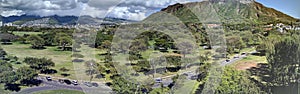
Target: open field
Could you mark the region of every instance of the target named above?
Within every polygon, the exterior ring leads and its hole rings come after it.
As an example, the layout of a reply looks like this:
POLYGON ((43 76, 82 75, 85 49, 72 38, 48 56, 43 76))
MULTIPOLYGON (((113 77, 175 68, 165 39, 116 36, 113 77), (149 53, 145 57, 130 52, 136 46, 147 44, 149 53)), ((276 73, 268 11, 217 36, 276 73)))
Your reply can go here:
MULTIPOLYGON (((75 73, 75 69, 79 67, 83 68, 84 67, 84 63, 74 63, 76 64, 75 66, 72 62, 72 57, 71 59, 72 52, 70 51, 60 51, 56 48, 58 47, 46 47, 47 49, 38 50, 29 48, 32 45, 28 44, 23 44, 15 43, 12 45, 1 45, 1 46, 9 55, 18 57, 20 62, 22 62, 23 61, 25 57, 36 57, 41 58, 43 57, 51 59, 55 63, 55 67, 52 68, 58 71, 57 72, 56 74, 53 74, 53 76, 58 77, 65 77, 60 74, 69 74, 71 75, 64 78, 78 79, 76 78, 78 77, 88 77, 84 74, 83 74, 75 73), (70 71, 65 72, 61 72, 59 69, 61 68, 64 67, 68 69, 70 69, 70 71)), ((84 56, 84 60, 88 60, 92 58, 97 58, 96 61, 99 62, 101 58, 98 54, 102 52, 96 49, 94 53, 90 53, 86 52, 87 48, 83 47, 82 51, 84 56)), ((20 66, 27 65, 23 63, 21 64, 16 64, 15 63, 14 68, 19 68, 20 66)), ((88 48, 91 49, 95 49, 93 48, 88 48)))
POLYGON ((3 94, 9 94, 10 92, 6 90, 4 90, 4 84, 0 84, 0 93, 3 94))
POLYGON ((72 90, 50 90, 48 91, 40 91, 32 94, 86 94, 84 92, 72 90))
POLYGON ((197 83, 200 83, 194 80, 189 80, 185 82, 184 81, 183 86, 180 86, 180 88, 175 90, 175 94, 189 94, 193 93, 195 91, 195 87, 199 86, 198 85, 197 83), (193 92, 189 92, 189 91, 193 91, 193 92))
POLYGON ((26 34, 33 35, 31 34, 37 35, 38 34, 42 34, 42 32, 20 32, 22 31, 18 32, 20 31, 16 31, 12 33, 19 36, 24 36, 22 35, 26 34))
POLYGON ((256 67, 258 65, 256 64, 263 63, 267 63, 266 57, 264 56, 257 56, 251 55, 247 57, 246 57, 239 61, 238 61, 231 66, 233 66, 237 69, 240 70, 244 70, 248 69, 252 67, 256 67))

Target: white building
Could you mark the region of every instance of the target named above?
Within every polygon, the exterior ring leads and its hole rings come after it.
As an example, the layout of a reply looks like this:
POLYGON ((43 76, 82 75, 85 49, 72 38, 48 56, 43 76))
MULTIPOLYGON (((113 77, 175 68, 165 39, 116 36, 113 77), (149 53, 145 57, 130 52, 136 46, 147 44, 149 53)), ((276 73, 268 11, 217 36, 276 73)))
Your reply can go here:
POLYGON ((3 22, 1 20, 0 23, 0 27, 3 26, 3 22))

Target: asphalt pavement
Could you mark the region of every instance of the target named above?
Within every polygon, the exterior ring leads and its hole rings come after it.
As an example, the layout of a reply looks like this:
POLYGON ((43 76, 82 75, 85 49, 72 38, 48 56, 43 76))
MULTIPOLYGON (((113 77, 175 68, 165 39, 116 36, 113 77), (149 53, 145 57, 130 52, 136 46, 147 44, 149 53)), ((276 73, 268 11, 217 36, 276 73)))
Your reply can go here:
MULTIPOLYGON (((252 54, 257 52, 255 51, 251 51, 253 52, 249 52, 242 55, 240 55, 237 57, 231 59, 227 59, 230 61, 223 60, 225 61, 222 61, 220 65, 223 66, 229 65, 244 58, 248 56, 248 54, 252 54)), ((172 75, 164 77, 160 77, 164 79, 161 81, 163 82, 159 83, 155 83, 152 87, 153 88, 160 88, 161 86, 161 84, 162 83, 164 87, 168 86, 169 85, 173 82, 172 77, 176 76, 177 74, 176 75, 172 75)), ((194 76, 198 75, 194 72, 196 71, 186 71, 188 72, 184 72, 178 75, 182 75, 182 74, 186 75, 188 80, 195 80, 194 77, 194 76)), ((157 78, 156 78, 154 79, 159 79, 157 78)))
POLYGON ((80 85, 75 85, 69 84, 69 85, 65 83, 60 83, 59 81, 55 80, 49 81, 47 80, 43 77, 37 77, 37 79, 42 81, 41 85, 39 86, 27 88, 22 90, 18 92, 14 92, 11 94, 31 94, 35 92, 49 90, 60 90, 64 89, 71 90, 75 90, 82 91, 88 94, 110 94, 112 92, 111 88, 103 84, 98 83, 97 87, 95 86, 89 87, 81 83, 78 84, 80 85))

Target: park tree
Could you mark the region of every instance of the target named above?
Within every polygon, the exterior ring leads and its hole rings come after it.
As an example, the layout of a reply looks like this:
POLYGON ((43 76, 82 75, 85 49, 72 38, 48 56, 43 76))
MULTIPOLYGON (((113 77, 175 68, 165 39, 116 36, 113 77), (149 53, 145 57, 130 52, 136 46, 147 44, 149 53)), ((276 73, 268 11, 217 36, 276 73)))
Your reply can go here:
POLYGON ((18 79, 19 81, 19 78, 15 71, 13 71, 13 68, 11 64, 5 61, 1 60, 0 61, 0 83, 10 84, 15 83, 18 79))
POLYGON ((248 78, 250 77, 247 72, 243 71, 239 71, 233 68, 229 67, 225 67, 225 69, 222 75, 219 85, 216 90, 215 94, 262 94, 266 93, 253 81, 248 78))
POLYGON ((99 65, 100 64, 95 63, 97 62, 93 60, 88 60, 90 61, 85 62, 85 66, 87 67, 86 74, 90 76, 90 80, 91 82, 94 77, 94 75, 99 73, 98 69, 97 69, 99 65))
POLYGON ((106 39, 103 43, 102 41, 102 46, 101 44, 102 48, 109 49, 111 48, 111 41, 107 40, 106 39))
POLYGON ((39 49, 44 48, 44 39, 37 35, 29 35, 31 36, 27 37, 27 41, 29 41, 29 42, 32 46, 31 47, 35 49, 39 49))
POLYGON ((142 85, 141 85, 134 83, 136 81, 130 81, 127 79, 117 76, 118 77, 114 77, 112 84, 113 84, 112 87, 112 88, 114 92, 114 93, 119 94, 142 94, 147 92, 145 91, 149 89, 148 88, 142 85))
POLYGON ((28 80, 26 81, 31 80, 38 76, 38 75, 36 71, 36 70, 33 69, 29 67, 19 67, 21 68, 17 69, 17 73, 21 79, 22 80, 28 80))
POLYGON ((200 66, 200 67, 196 69, 196 73, 198 74, 197 77, 198 75, 197 80, 198 82, 199 80, 199 82, 204 80, 204 78, 206 78, 208 74, 210 66, 212 65, 208 63, 206 63, 200 66))
POLYGON ((172 44, 172 42, 167 40, 168 39, 164 39, 156 38, 155 41, 154 46, 155 48, 160 50, 165 50, 169 48, 171 48, 172 44), (162 49, 162 48, 163 48, 164 49, 162 49))
POLYGON ((229 36, 231 37, 227 37, 226 40, 227 46, 227 50, 230 54, 236 51, 234 50, 237 49, 238 49, 239 52, 243 47, 244 49, 245 45, 243 41, 241 40, 239 36, 229 36))
POLYGON ((2 48, 0 48, 0 57, 4 57, 3 58, 7 55, 6 51, 2 48))
POLYGON ((269 47, 268 47, 267 43, 262 43, 256 46, 256 51, 259 52, 260 55, 265 55, 269 47))
POLYGON ((148 44, 147 40, 143 39, 135 39, 137 40, 133 40, 133 43, 132 41, 129 49, 132 51, 136 51, 139 52, 147 50, 148 46, 148 44))
POLYGON ((46 33, 41 35, 42 38, 44 39, 45 43, 44 42, 45 46, 50 46, 54 45, 55 41, 55 32, 48 32, 46 33))
POLYGON ((299 52, 300 54, 299 45, 299 39, 293 38, 287 38, 275 44, 274 43, 274 47, 272 47, 270 51, 268 51, 267 55, 267 59, 269 63, 270 67, 270 80, 271 78, 270 82, 271 84, 277 86, 281 86, 288 85, 295 82, 299 77, 299 71, 300 57, 299 52))
POLYGON ((38 58, 30 57, 26 57, 24 60, 24 62, 29 65, 30 65, 30 67, 37 70, 41 70, 44 71, 50 68, 50 67, 54 67, 55 65, 55 64, 51 59, 43 58, 38 58))
POLYGON ((66 47, 72 45, 72 37, 69 35, 65 33, 58 33, 55 38, 56 42, 60 47, 61 45, 61 50, 64 51, 66 50, 66 47))
POLYGON ((168 64, 166 65, 173 65, 177 67, 181 67, 181 62, 182 64, 181 60, 182 56, 178 55, 166 55, 165 57, 168 64))
POLYGON ((105 47, 105 46, 108 47, 107 44, 109 42, 112 40, 112 35, 108 34, 105 30, 101 30, 100 32, 97 32, 95 43, 95 46, 96 48, 100 46, 105 47))
POLYGON ((143 60, 139 60, 136 65, 136 67, 133 67, 138 71, 146 70, 151 68, 150 62, 148 60, 144 59, 143 60))
POLYGON ((12 65, 10 65, 12 64, 7 62, 7 61, 0 60, 0 73, 7 71, 12 71, 13 69, 12 65))
POLYGON ((19 78, 16 72, 12 71, 5 71, 1 73, 0 76, 0 83, 11 84, 12 84, 19 80, 19 78))
POLYGON ((245 32, 241 32, 240 36, 241 36, 242 41, 246 43, 245 44, 248 46, 252 46, 249 44, 253 43, 253 34, 252 33, 248 31, 243 31, 245 32))

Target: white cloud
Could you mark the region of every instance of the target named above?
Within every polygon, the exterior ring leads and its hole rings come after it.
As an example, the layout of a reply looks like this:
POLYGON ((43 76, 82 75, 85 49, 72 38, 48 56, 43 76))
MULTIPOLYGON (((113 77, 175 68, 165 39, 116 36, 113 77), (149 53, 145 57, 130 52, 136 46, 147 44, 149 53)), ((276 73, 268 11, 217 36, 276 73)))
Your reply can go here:
POLYGON ((107 15, 110 16, 120 18, 124 18, 132 20, 140 20, 146 18, 146 12, 145 14, 144 10, 133 10, 131 13, 130 10, 131 7, 115 7, 114 9, 110 10, 109 14, 107 15))
POLYGON ((22 10, 11 10, 9 11, 2 11, 1 15, 5 17, 11 16, 12 15, 19 16, 25 14, 22 10))
POLYGON ((104 18, 108 10, 102 9, 104 10, 99 9, 95 7, 92 7, 86 4, 84 5, 84 9, 82 10, 80 15, 88 15, 92 17, 104 18))
POLYGON ((62 16, 67 15, 73 15, 77 16, 82 15, 89 15, 93 17, 105 17, 106 15, 111 17, 115 17, 134 20, 141 20, 153 13, 160 10, 160 9, 168 6, 169 5, 177 3, 184 3, 194 1, 199 1, 197 0, 0 0, 0 14, 4 16, 19 15, 25 14, 45 16, 54 15, 58 15, 62 16))

